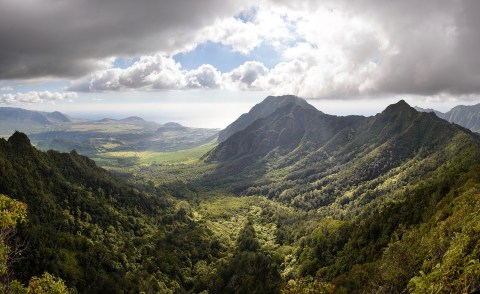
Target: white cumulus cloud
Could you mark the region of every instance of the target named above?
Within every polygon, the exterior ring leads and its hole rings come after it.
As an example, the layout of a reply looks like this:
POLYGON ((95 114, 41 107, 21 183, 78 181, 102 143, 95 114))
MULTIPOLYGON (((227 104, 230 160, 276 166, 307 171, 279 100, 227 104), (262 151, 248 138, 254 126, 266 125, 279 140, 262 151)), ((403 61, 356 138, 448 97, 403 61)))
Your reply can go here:
POLYGON ((268 69, 262 63, 254 61, 249 61, 245 63, 234 69, 230 72, 223 74, 225 87, 227 88, 239 90, 261 90, 262 88, 258 83, 259 80, 264 77, 268 73, 268 69))
POLYGON ((191 88, 195 88, 214 89, 222 87, 222 77, 220 72, 213 66, 208 64, 205 64, 194 70, 188 71, 185 76, 186 87, 191 88))
POLYGON ((61 92, 39 91, 30 91, 30 92, 10 94, 4 94, 0 95, 0 103, 5 104, 28 104, 48 102, 53 102, 59 101, 68 100, 78 97, 77 93, 73 92, 61 92))

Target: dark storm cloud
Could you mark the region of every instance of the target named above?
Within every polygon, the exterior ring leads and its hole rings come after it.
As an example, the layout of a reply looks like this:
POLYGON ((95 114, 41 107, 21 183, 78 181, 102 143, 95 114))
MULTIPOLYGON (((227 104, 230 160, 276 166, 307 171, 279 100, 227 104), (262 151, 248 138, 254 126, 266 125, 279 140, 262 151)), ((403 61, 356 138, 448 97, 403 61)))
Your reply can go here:
MULTIPOLYGON (((480 93, 480 1, 474 0, 380 0, 327 0, 323 1, 311 0, 302 1, 270 0, 273 4, 284 5, 293 9, 306 9, 313 11, 320 6, 335 11, 341 11, 348 14, 352 17, 358 16, 368 20, 376 27, 384 32, 390 51, 385 53, 378 57, 378 66, 373 76, 365 77, 374 82, 372 93, 409 93, 427 95, 445 92, 457 95, 475 93, 480 93)), ((349 58, 361 60, 354 51, 349 58)), ((373 48, 363 48, 368 51, 374 51, 379 48, 373 48)), ((379 45, 372 43, 375 47, 379 45)))
POLYGON ((418 1, 414 0, 394 1, 370 0, 360 0, 358 1, 344 1, 340 9, 348 11, 353 15, 362 15, 377 24, 385 33, 392 51, 390 55, 381 57, 374 79, 378 92, 409 93, 428 95, 444 92, 459 94, 480 93, 480 87, 480 10, 480 1, 470 0, 428 0, 418 1))
POLYGON ((187 0, 135 0, 70 0, 66 1, 54 0, 3 0, 0 4, 0 79, 29 78, 49 76, 67 77, 80 76, 105 65, 97 61, 112 56, 145 54, 161 51, 169 53, 185 46, 194 40, 197 30, 214 22, 217 18, 234 14, 240 7, 232 1, 216 0, 193 1, 187 0))
MULTIPOLYGON (((321 98, 336 96, 351 98, 360 95, 373 95, 391 93, 430 95, 445 93, 456 95, 480 93, 480 2, 476 0, 323 0, 303 0, 298 1, 278 0, 233 1, 217 0, 67 0, 1 0, 0 5, 0 79, 30 78, 50 76, 61 77, 85 77, 73 84, 72 89, 90 91, 117 91, 125 89, 210 88, 221 88, 218 70, 206 66, 187 74, 181 71, 181 65, 162 67, 163 62, 145 62, 159 67, 134 66, 129 70, 110 69, 105 58, 117 56, 148 55, 168 58, 168 54, 193 45, 203 27, 214 24, 217 19, 235 14, 252 3, 269 7, 283 5, 307 17, 317 20, 316 10, 319 6, 348 15, 347 19, 360 18, 367 22, 368 30, 353 30, 355 37, 335 39, 337 50, 343 54, 339 64, 326 64, 330 60, 319 58, 321 43, 310 44, 310 57, 276 65, 270 72, 260 66, 248 70, 254 64, 250 61, 225 75, 228 83, 238 85, 238 89, 256 89, 271 90, 271 84, 277 80, 279 85, 292 84, 284 91, 305 90, 295 94, 321 98), (291 68, 300 61, 303 72, 291 73, 291 68)), ((238 23, 242 26, 241 36, 250 36, 248 28, 261 29, 238 23)), ((267 43, 268 35, 259 40, 255 38, 239 38, 267 43)), ((212 40, 219 42, 226 37, 221 34, 212 40)), ((283 49, 293 45, 289 42, 283 49)), ((303 39, 300 31, 298 38, 303 39)))

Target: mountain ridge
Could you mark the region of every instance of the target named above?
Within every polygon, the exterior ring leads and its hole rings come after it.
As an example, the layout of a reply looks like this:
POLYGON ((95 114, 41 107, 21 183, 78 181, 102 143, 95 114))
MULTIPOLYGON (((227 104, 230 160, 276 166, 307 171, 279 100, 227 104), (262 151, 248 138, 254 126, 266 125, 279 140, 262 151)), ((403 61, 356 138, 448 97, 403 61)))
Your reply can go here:
POLYGON ((455 123, 459 125, 469 129, 477 133, 480 133, 480 104, 473 105, 459 105, 454 107, 447 112, 444 113, 433 109, 424 109, 419 107, 415 107, 416 111, 427 112, 434 112, 437 116, 450 122, 455 123))
MULTIPOLYGON (((250 187, 266 181, 272 181, 268 186, 275 186, 280 173, 287 183, 292 173, 300 175, 303 170, 311 170, 312 175, 317 173, 319 178, 334 174, 355 186, 359 182, 367 182, 379 177, 385 176, 392 171, 400 172, 399 168, 410 161, 423 160, 446 147, 451 139, 457 137, 469 137, 471 142, 477 142, 479 136, 467 129, 447 122, 430 113, 419 113, 402 100, 389 106, 379 114, 370 117, 352 116, 340 117, 328 115, 319 111, 309 110, 300 107, 281 108, 265 118, 256 121, 245 129, 236 133, 213 149, 203 158, 208 162, 219 162, 219 174, 230 174, 234 183, 241 173, 248 183, 239 182, 239 187, 234 191, 254 195, 258 189, 250 187), (288 124, 301 127, 292 129, 292 133, 287 133, 287 145, 278 140, 288 124), (355 176, 349 176, 344 172, 337 170, 341 166, 348 168, 355 176), (289 116, 293 108, 298 111, 297 115, 289 116), (307 117, 308 125, 300 122, 307 117)), ((272 194, 281 195, 288 188, 283 184, 269 189, 277 190, 272 194)), ((333 194, 327 197, 332 201, 337 197, 333 194)), ((291 190, 295 186, 294 182, 287 185, 291 190)), ((336 185, 342 185, 339 181, 335 180, 336 185)), ((312 191, 316 189, 312 187, 306 191, 312 191)))
POLYGON ((58 123, 70 122, 70 119, 66 115, 56 111, 50 113, 48 112, 37 111, 11 107, 0 107, 0 120, 11 122, 22 123, 35 123, 43 125, 49 125, 53 124, 58 123))
MULTIPOLYGON (((316 215, 322 220, 301 242, 298 255, 300 276, 318 276, 333 283, 340 293, 382 292, 395 293, 414 289, 420 293, 428 286, 441 285, 448 291, 459 292, 452 285, 463 282, 467 289, 480 289, 480 285, 475 277, 480 277, 480 269, 470 278, 463 278, 441 266, 457 248, 458 244, 447 237, 455 231, 467 240, 471 240, 472 247, 465 249, 452 267, 461 272, 466 268, 469 260, 480 257, 477 251, 480 245, 476 232, 461 230, 461 226, 473 227, 478 217, 473 217, 470 202, 480 203, 477 192, 470 192, 480 187, 480 179, 476 174, 480 167, 480 136, 466 128, 448 122, 432 113, 420 113, 403 101, 399 101, 375 116, 357 118, 323 141, 307 135, 320 133, 318 124, 303 135, 296 147, 279 153, 276 145, 261 153, 251 149, 251 154, 224 156, 227 145, 242 144, 242 136, 262 131, 262 127, 282 121, 277 112, 257 121, 220 144, 208 154, 218 165, 216 173, 204 179, 207 186, 222 186, 238 195, 261 196, 316 215), (442 248, 434 258, 436 242, 441 243, 442 248), (448 211, 454 206, 455 215, 448 211), (456 224, 449 228, 444 223, 456 224), (423 243, 426 234, 429 243, 423 243)), ((284 239, 294 238, 296 229, 292 229, 292 236, 285 232, 284 239)), ((337 127, 338 119, 326 116, 337 127)))
POLYGON ((288 288, 295 293, 308 289, 324 289, 341 293, 399 293, 409 291, 423 293, 438 286, 450 293, 480 291, 480 230, 478 226, 480 203, 480 136, 465 128, 448 122, 431 113, 419 113, 402 100, 373 116, 332 116, 294 102, 279 107, 265 117, 256 119, 246 128, 236 132, 203 157, 208 163, 189 166, 151 166, 152 182, 147 176, 149 168, 144 166, 136 176, 143 181, 137 186, 122 182, 97 167, 95 162, 76 153, 41 152, 31 145, 26 135, 16 131, 8 140, 0 139, 0 192, 28 203, 30 220, 20 227, 20 232, 34 240, 23 267, 30 275, 48 271, 60 276, 80 292, 137 291, 168 293, 170 289, 180 292, 243 293, 242 289, 271 289, 272 294, 288 288), (163 186, 152 181, 170 171, 175 181, 163 186), (170 198, 168 192, 179 199, 170 198), (238 226, 244 227, 234 234, 238 226), (183 171, 193 169, 182 176, 183 171))

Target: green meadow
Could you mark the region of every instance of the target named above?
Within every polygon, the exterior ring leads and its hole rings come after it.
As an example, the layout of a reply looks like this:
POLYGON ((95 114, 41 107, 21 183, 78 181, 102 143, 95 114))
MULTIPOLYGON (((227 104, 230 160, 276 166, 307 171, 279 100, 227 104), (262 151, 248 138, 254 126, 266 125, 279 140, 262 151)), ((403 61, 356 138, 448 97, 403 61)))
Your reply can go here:
POLYGON ((216 139, 205 144, 193 148, 170 152, 148 151, 119 151, 98 153, 96 158, 93 159, 100 165, 106 167, 126 167, 134 165, 148 166, 153 164, 164 165, 186 165, 198 163, 201 157, 207 152, 217 145, 216 139))

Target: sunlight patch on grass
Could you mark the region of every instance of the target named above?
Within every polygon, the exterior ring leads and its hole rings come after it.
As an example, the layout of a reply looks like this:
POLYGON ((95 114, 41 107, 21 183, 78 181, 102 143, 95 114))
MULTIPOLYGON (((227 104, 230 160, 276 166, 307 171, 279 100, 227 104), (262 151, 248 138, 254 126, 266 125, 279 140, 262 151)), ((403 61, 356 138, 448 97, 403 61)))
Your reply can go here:
POLYGON ((167 165, 184 164, 194 164, 199 162, 200 158, 217 144, 216 140, 213 140, 208 143, 194 148, 170 152, 144 151, 130 151, 108 152, 102 153, 98 155, 100 160, 119 160, 123 159, 130 163, 134 162, 136 164, 140 165, 163 164, 167 165))

